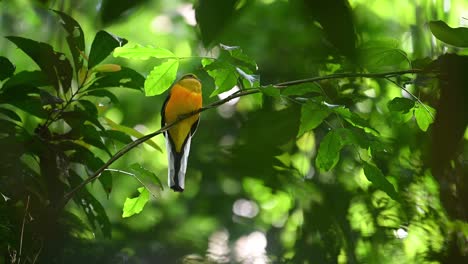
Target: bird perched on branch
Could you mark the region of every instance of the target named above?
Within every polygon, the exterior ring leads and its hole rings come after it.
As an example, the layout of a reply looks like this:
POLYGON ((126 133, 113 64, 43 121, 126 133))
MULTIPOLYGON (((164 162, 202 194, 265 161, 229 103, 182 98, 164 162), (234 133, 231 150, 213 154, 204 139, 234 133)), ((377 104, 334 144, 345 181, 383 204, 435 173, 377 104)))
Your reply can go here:
MULTIPOLYGON (((164 133, 166 141, 166 145, 168 156, 168 183, 170 188, 177 192, 182 192, 184 189, 185 177, 190 147, 192 138, 197 128, 199 121, 199 114, 195 114, 179 122, 164 133)), ((162 127, 177 120, 179 116, 192 113, 202 107, 202 86, 200 81, 194 74, 186 74, 172 86, 169 95, 163 105, 161 113, 162 118, 161 125, 162 127)))

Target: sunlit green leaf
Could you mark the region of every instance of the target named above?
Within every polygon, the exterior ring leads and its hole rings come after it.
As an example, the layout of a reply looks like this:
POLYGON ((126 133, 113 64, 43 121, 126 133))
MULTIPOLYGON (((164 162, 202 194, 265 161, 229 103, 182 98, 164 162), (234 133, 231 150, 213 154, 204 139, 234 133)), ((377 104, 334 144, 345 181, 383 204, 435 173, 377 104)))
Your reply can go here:
POLYGON ((144 84, 145 96, 152 96, 161 94, 170 88, 170 87, 176 79, 177 75, 177 71, 179 66, 179 60, 171 59, 159 65, 154 67, 154 68, 147 77, 147 78, 144 84))
POLYGON ((121 57, 133 59, 137 59, 144 60, 148 59, 152 57, 157 58, 174 58, 177 56, 170 51, 166 49, 148 46, 144 46, 137 44, 136 45, 130 46, 119 47, 115 49, 113 53, 114 57, 121 57))
POLYGON ((416 108, 415 106, 414 110, 414 114, 416 119, 416 121, 419 127, 422 131, 427 131, 428 127, 434 122, 435 109, 427 105, 424 106, 418 103, 416 108))
POLYGON ((388 102, 387 107, 388 107, 390 111, 401 112, 406 113, 414 107, 415 103, 414 101, 406 98, 397 97, 388 102))
POLYGON ((454 28, 449 27, 445 22, 438 20, 440 21, 430 21, 429 24, 430 29, 436 38, 448 44, 459 47, 468 47, 468 28, 464 27, 454 28))
POLYGON ((12 76, 14 72, 16 67, 6 58, 2 56, 0 56, 0 81, 2 81, 12 76))
POLYGON ((234 60, 235 61, 239 61, 244 64, 251 70, 256 70, 257 66, 254 60, 244 53, 243 53, 242 49, 238 46, 229 46, 221 44, 220 43, 220 47, 228 52, 234 60))
POLYGON ((299 128, 298 137, 302 136, 304 133, 316 128, 328 117, 331 112, 329 108, 323 105, 310 101, 302 106, 301 111, 300 127, 299 128))
POLYGON ((364 172, 367 179, 377 188, 383 191, 389 195, 392 199, 397 200, 398 200, 398 194, 395 189, 395 188, 386 178, 383 174, 380 169, 373 165, 366 162, 364 164, 364 172))
POLYGON ((356 143, 355 137, 351 131, 347 129, 341 128, 339 129, 331 130, 322 140, 320 143, 316 160, 316 164, 318 168, 322 171, 328 171, 332 169, 338 162, 340 157, 340 152, 343 147, 350 144, 356 143))
POLYGON ((141 188, 138 188, 139 195, 137 197, 133 198, 126 198, 123 209, 123 212, 122 217, 124 218, 132 216, 141 212, 146 204, 149 200, 149 193, 147 189, 143 187, 139 187, 141 188))
POLYGON ((205 59, 201 62, 208 73, 215 81, 216 88, 209 97, 211 97, 227 91, 234 87, 237 83, 238 74, 235 67, 226 62, 222 61, 216 61, 205 59))
POLYGON ((90 54, 89 55, 88 68, 92 68, 104 60, 115 48, 120 47, 126 44, 127 40, 123 38, 118 37, 109 33, 105 31, 101 30, 96 35, 91 46, 90 54))

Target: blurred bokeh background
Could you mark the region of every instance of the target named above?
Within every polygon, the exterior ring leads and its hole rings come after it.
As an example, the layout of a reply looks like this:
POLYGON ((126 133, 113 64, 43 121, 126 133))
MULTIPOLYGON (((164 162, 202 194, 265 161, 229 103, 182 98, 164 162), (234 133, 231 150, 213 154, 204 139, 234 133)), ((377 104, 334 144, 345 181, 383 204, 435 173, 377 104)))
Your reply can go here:
MULTIPOLYGON (((64 245, 67 263, 312 263, 450 263, 449 259, 462 260, 468 255, 467 220, 446 212, 452 210, 441 203, 439 183, 429 170, 430 133, 420 130, 411 115, 390 113, 386 106, 388 101, 403 94, 401 89, 389 81, 361 79, 352 81, 322 83, 324 89, 330 89, 330 103, 344 104, 365 117, 386 141, 389 153, 383 153, 376 162, 404 199, 398 203, 383 192, 371 186, 357 162, 367 152, 344 149, 336 169, 323 173, 316 170, 314 161, 320 141, 329 130, 340 126, 340 119, 332 116, 318 127, 296 138, 300 110, 287 97, 278 100, 258 95, 244 97, 203 113, 197 133, 193 139, 184 193, 174 193, 168 187, 161 191, 155 186, 150 188, 154 194, 142 212, 129 218, 122 218, 122 208, 126 198, 135 196, 141 182, 123 173, 113 172, 113 190, 108 198, 100 184, 90 184, 88 188, 104 206, 112 225, 112 240, 88 228, 74 234, 76 239, 64 245), (343 97, 343 85, 362 97, 343 97)), ((49 43, 62 52, 69 52, 59 20, 49 9, 60 10, 75 18, 83 28, 88 49, 96 32, 102 29, 135 43, 169 49, 182 59, 179 76, 192 71, 202 79, 205 104, 222 98, 208 96, 215 88, 214 82, 201 66, 199 57, 219 55, 219 43, 239 47, 257 62, 261 84, 272 84, 339 72, 359 70, 374 72, 408 69, 417 66, 418 60, 433 59, 445 52, 468 53, 464 50, 442 44, 431 35, 427 23, 432 20, 442 20, 453 27, 468 26, 468 2, 463 0, 351 0, 326 4, 321 1, 277 0, 206 1, 162 0, 114 1, 110 0, 2 0, 0 6, 0 55, 13 59, 18 70, 32 70, 38 68, 25 54, 2 36, 15 35, 49 43), (200 23, 218 24, 218 31, 200 28, 200 23), (223 5, 236 6, 229 13, 222 10, 223 5), (203 8, 196 17, 194 7, 203 8)), ((100 116, 147 134, 160 128, 160 110, 166 95, 148 97, 136 90, 111 88, 119 103, 99 98, 100 116)), ((154 173, 166 187, 167 154, 143 143, 112 165, 112 169, 125 171, 131 164, 138 163, 154 173)), ((128 60, 111 56, 105 61, 131 67, 145 76, 159 63, 158 59, 128 60)), ((425 82, 423 86, 411 85, 407 87, 429 105, 434 106, 438 97, 437 88, 425 82)), ((21 113, 27 129, 34 130, 34 117, 21 113)), ((85 219, 77 204, 69 203, 67 210, 85 219)), ((466 153, 458 167, 466 177, 466 153)), ((158 136, 152 140, 165 150, 164 137, 158 136)), ((466 150, 467 134, 462 142, 466 150)), ((112 146, 113 153, 122 146, 112 146)))

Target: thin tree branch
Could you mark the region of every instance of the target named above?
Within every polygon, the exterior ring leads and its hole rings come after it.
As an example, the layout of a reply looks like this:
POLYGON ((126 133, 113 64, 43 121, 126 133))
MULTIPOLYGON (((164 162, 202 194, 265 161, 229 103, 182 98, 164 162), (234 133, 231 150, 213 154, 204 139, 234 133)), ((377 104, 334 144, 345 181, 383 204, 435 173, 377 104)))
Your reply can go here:
MULTIPOLYGON (((257 87, 235 93, 221 100, 219 100, 197 110, 178 117, 177 120, 169 124, 154 132, 144 136, 128 144, 120 150, 113 156, 91 176, 67 193, 65 194, 61 204, 59 205, 58 209, 63 208, 75 194, 87 184, 97 179, 101 174, 105 170, 113 163, 129 151, 147 140, 164 132, 183 120, 212 108, 215 108, 233 99, 244 96, 261 92, 261 87, 257 87)), ((279 83, 273 86, 279 89, 289 86, 305 83, 309 83, 331 79, 350 78, 387 78, 400 75, 409 74, 424 73, 424 70, 413 69, 407 70, 379 73, 342 73, 299 80, 279 83)))

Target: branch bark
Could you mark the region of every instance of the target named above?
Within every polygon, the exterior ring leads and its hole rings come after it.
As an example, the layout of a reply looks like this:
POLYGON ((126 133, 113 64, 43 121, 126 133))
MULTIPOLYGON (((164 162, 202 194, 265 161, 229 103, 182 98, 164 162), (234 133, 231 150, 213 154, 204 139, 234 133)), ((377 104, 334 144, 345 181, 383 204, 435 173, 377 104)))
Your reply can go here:
MULTIPOLYGON (((196 111, 182 115, 174 122, 169 124, 154 132, 144 136, 128 144, 120 150, 113 156, 100 168, 91 176, 82 182, 80 184, 64 195, 62 202, 57 209, 62 209, 79 190, 85 187, 85 185, 97 179, 101 174, 105 170, 113 163, 131 150, 145 141, 166 131, 181 121, 192 116, 210 109, 215 108, 233 99, 252 94, 260 93, 262 87, 258 87, 242 91, 231 95, 221 100, 216 101, 196 111)), ((297 80, 279 83, 273 86, 279 89, 289 86, 306 83, 311 83, 330 79, 353 78, 382 78, 387 79, 391 77, 408 74, 416 74, 425 73, 425 71, 417 69, 406 70, 380 73, 342 73, 297 80)))

